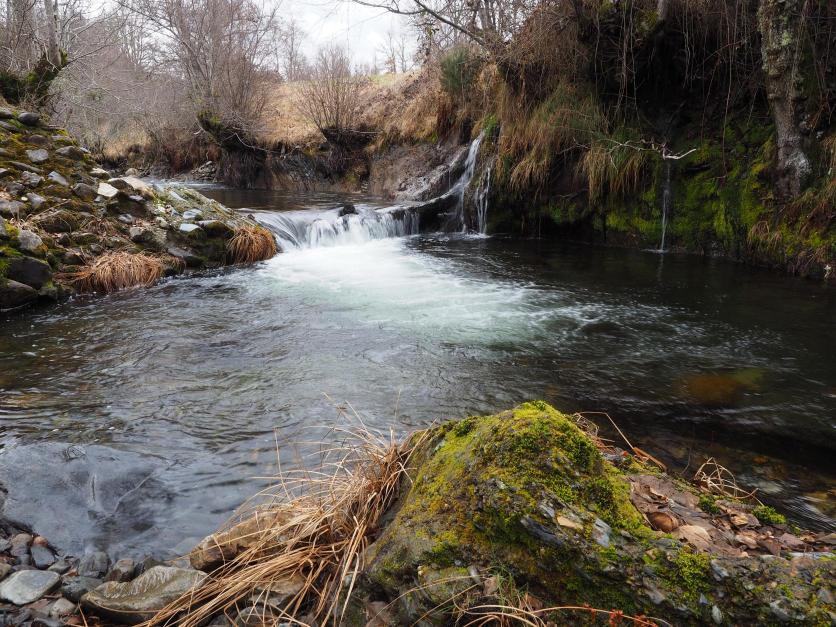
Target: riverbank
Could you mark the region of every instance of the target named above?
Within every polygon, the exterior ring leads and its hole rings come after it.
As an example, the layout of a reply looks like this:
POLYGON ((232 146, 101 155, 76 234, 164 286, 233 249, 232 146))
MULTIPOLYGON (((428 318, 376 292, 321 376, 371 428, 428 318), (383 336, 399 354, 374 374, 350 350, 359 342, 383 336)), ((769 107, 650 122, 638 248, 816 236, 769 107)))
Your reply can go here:
POLYGON ((780 513, 762 505, 747 491, 713 479, 716 468, 703 468, 699 485, 667 475, 649 453, 600 440, 596 425, 580 415, 565 415, 538 401, 495 415, 447 422, 398 442, 355 433, 323 459, 323 480, 288 474, 273 491, 274 500, 244 511, 174 566, 119 560, 112 566, 104 554, 91 553, 80 560, 56 557, 44 539, 18 532, 6 544, 0 592, 13 621, 38 619, 40 625, 61 625, 80 603, 86 619, 125 624, 159 624, 176 615, 178 624, 261 625, 293 620, 306 625, 324 624, 334 618, 344 625, 446 624, 453 620, 497 617, 546 625, 549 621, 605 624, 616 615, 643 625, 686 624, 822 624, 834 620, 834 533, 809 533, 787 524, 780 513))
POLYGON ((151 185, 133 175, 116 177, 93 161, 88 151, 63 130, 49 125, 35 113, 0 107, 0 179, 0 311, 23 308, 39 302, 56 302, 76 293, 93 292, 105 293, 128 287, 153 284, 157 279, 186 271, 263 260, 276 253, 273 237, 252 219, 232 211, 188 188, 151 185))

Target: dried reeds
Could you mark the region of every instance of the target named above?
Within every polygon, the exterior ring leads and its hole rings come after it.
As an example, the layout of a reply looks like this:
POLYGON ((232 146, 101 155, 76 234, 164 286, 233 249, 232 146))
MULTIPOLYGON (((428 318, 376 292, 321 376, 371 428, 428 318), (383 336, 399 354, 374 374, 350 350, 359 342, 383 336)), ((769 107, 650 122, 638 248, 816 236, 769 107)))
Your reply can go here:
POLYGON ((220 613, 234 613, 236 607, 250 605, 261 597, 269 597, 271 588, 293 582, 300 583, 282 608, 272 608, 272 616, 263 616, 263 623, 270 624, 280 620, 300 623, 296 617, 305 614, 319 623, 339 624, 347 608, 355 582, 363 567, 363 554, 378 528, 379 521, 396 497, 413 447, 361 431, 358 443, 328 450, 319 472, 278 476, 278 489, 269 505, 259 505, 250 515, 257 515, 262 523, 254 527, 244 549, 209 575, 203 584, 158 613, 147 625, 176 624, 186 627, 195 626, 220 613))
POLYGON ((55 275, 60 280, 68 283, 81 292, 99 292, 108 293, 135 286, 150 286, 164 275, 165 269, 163 262, 158 258, 146 253, 133 254, 128 252, 120 251, 103 254, 90 264, 83 267, 76 272, 55 275))
POLYGON ((277 246, 274 236, 265 228, 258 226, 244 226, 236 229, 234 236, 227 242, 227 251, 230 262, 236 264, 248 264, 269 259, 277 253, 277 246))
POLYGON ((694 481, 706 492, 735 500, 746 500, 754 498, 757 490, 747 491, 738 485, 733 474, 713 458, 709 458, 699 467, 694 476, 694 481))

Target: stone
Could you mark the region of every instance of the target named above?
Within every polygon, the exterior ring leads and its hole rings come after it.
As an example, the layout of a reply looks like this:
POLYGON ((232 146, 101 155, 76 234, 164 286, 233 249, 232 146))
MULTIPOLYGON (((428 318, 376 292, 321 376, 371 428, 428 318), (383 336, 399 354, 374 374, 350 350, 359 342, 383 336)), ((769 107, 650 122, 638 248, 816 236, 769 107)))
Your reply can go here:
POLYGON ((97 189, 97 194, 107 199, 111 199, 115 197, 120 191, 115 187, 106 182, 100 182, 97 189))
POLYGON ((183 233, 188 234, 193 234, 198 235, 202 230, 198 225, 191 223, 184 223, 180 225, 178 230, 183 233))
POLYGON ((83 200, 88 201, 92 201, 96 196, 96 191, 91 186, 84 183, 79 183, 73 186, 72 190, 74 194, 83 200))
POLYGON ((28 554, 29 547, 33 539, 32 535, 24 533, 17 534, 11 538, 11 545, 10 554, 15 557, 19 557, 28 554))
POLYGON ((13 171, 7 168, 0 168, 0 178, 7 178, 12 176, 13 175, 13 171))
POLYGON ((610 535, 612 528, 604 521, 597 517, 594 521, 592 529, 592 537, 595 542, 606 549, 610 544, 610 535))
POLYGON ((128 168, 125 172, 125 176, 134 177, 140 176, 139 175, 139 171, 135 168, 128 168))
POLYGON ((22 112, 17 115, 18 121, 28 126, 36 126, 40 123, 41 117, 38 113, 32 112, 22 112))
POLYGON ((29 570, 15 572, 0 583, 0 598, 17 605, 24 605, 36 601, 49 592, 57 585, 60 579, 59 574, 49 571, 29 570))
POLYGON ((0 200, 0 215, 7 217, 19 217, 22 209, 24 208, 24 204, 18 201, 12 201, 0 200))
POLYGON ((354 215, 358 213, 356 207, 350 203, 345 203, 339 211, 339 217, 350 215, 354 215))
POLYGON ((82 576, 70 576, 64 578, 61 587, 61 594, 71 601, 78 603, 85 594, 103 584, 102 579, 82 576))
POLYGON ((42 616, 34 616, 34 617, 31 623, 31 627, 63 627, 64 624, 61 620, 54 618, 42 616))
POLYGON ((38 134, 34 134, 26 137, 25 139, 26 143, 42 147, 46 147, 50 144, 50 140, 46 136, 38 134))
POLYGON ((38 211, 43 205, 46 201, 46 199, 38 194, 33 192, 29 192, 26 196, 26 198, 33 210, 38 211))
POLYGON ((81 220, 78 213, 65 209, 57 209, 59 210, 40 215, 38 224, 40 228, 49 233, 68 233, 74 231, 80 226, 81 220))
POLYGON ((196 223, 211 236, 228 237, 234 235, 234 229, 226 223, 220 220, 203 220, 196 223))
POLYGON ((15 117, 14 113, 11 109, 4 107, 0 107, 0 119, 10 119, 15 117))
POLYGON ((151 618, 156 612, 196 587, 205 579, 206 574, 200 571, 166 566, 157 566, 150 569, 132 581, 127 583, 107 582, 83 596, 81 604, 95 614, 126 624, 138 624, 151 618))
POLYGON ((56 572, 62 575, 68 572, 71 568, 71 564, 67 561, 63 559, 60 559, 50 566, 47 569, 53 572, 56 572))
POLYGON ((77 571, 78 575, 86 577, 101 578, 108 572, 110 565, 110 560, 107 554, 102 551, 94 551, 82 557, 77 567, 77 571))
POLYGON ((122 558, 117 561, 106 578, 106 581, 122 582, 126 582, 132 579, 136 566, 134 560, 129 558, 122 558))
POLYGON ((33 173, 29 172, 24 172, 21 176, 21 180, 23 184, 31 188, 34 188, 40 185, 43 181, 43 177, 38 174, 33 173))
POLYGON ((76 604, 64 598, 59 598, 49 607, 48 615, 52 618, 62 618, 73 614, 76 609, 76 604))
POLYGON ((30 555, 35 566, 40 569, 46 569, 55 562, 55 556, 49 548, 45 546, 37 544, 33 544, 30 550, 30 555))
POLYGON ((29 160, 33 163, 39 164, 44 162, 49 159, 49 152, 45 149, 39 149, 27 150, 26 154, 29 160))
POLYGON ((0 128, 1 128, 7 131, 14 133, 18 132, 18 128, 15 125, 8 122, 4 120, 0 120, 0 128))
POLYGON ((21 229, 18 233, 18 238, 19 246, 22 251, 35 254, 41 252, 41 248, 43 247, 43 241, 38 235, 31 231, 21 229))
POLYGON ((185 221, 190 221, 201 220, 203 216, 202 210, 194 209, 189 209, 184 212, 182 216, 185 221))
POLYGON ((0 311, 7 309, 16 309, 35 301, 38 297, 38 293, 35 289, 16 281, 6 280, 0 287, 0 311))
POLYGON ((5 240, 10 238, 10 235, 8 231, 6 226, 5 221, 1 216, 0 219, 0 240, 5 240))
POLYGON ((62 186, 69 187, 69 182, 64 176, 59 173, 55 171, 51 171, 48 175, 48 179, 62 186))
POLYGON ((1 581, 12 572, 13 569, 11 565, 4 563, 0 563, 0 581, 1 581))
POLYGON ((162 229, 166 230, 170 228, 170 226, 168 222, 165 218, 159 216, 155 218, 155 222, 158 227, 162 229))
POLYGON ((43 261, 27 256, 13 257, 8 261, 8 265, 6 274, 7 278, 32 287, 36 290, 40 289, 43 285, 51 280, 52 276, 52 272, 50 266, 43 261))
POLYGON ((85 150, 77 146, 72 145, 68 145, 55 150, 55 154, 66 158, 76 160, 80 160, 84 158, 86 154, 87 154, 85 150))
POLYGON ((123 176, 125 177, 109 179, 108 183, 123 192, 130 195, 137 194, 144 198, 153 198, 154 195, 152 187, 137 177, 135 176, 123 176))
POLYGON ((38 168, 28 164, 16 161, 10 161, 9 164, 13 166, 18 170, 40 174, 43 172, 38 168))
POLYGON ((96 178, 103 179, 107 179, 111 178, 110 172, 100 167, 96 167, 90 171, 90 175, 96 178))
POLYGON ((135 219, 132 215, 128 214, 121 214, 118 218, 119 221, 126 224, 133 224, 135 221, 135 219))

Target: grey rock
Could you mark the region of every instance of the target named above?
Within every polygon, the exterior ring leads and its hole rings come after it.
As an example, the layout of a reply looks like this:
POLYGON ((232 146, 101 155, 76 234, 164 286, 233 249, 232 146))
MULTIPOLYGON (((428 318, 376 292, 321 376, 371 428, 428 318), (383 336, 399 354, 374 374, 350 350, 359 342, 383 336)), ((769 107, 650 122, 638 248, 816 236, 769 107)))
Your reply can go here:
POLYGON ((24 163, 16 161, 10 161, 9 164, 13 166, 18 170, 40 174, 42 173, 42 170, 34 166, 24 163))
POLYGON ((10 235, 6 227, 5 220, 0 216, 0 240, 9 239, 10 235))
POLYGON ((713 622, 718 625, 721 625, 723 620, 723 616, 722 612, 716 604, 712 606, 711 614, 713 622))
POLYGON ((612 530, 608 524, 599 518, 595 518, 592 529, 592 539, 601 546, 605 548, 610 547, 610 534, 612 530))
POLYGON ((54 152, 59 156, 75 160, 80 160, 84 158, 86 154, 87 154, 85 150, 77 146, 72 145, 68 145, 58 149, 54 152))
POLYGON ((13 175, 13 171, 7 168, 0 168, 0 178, 5 178, 9 177, 13 175))
POLYGON ((34 210, 37 211, 41 208, 46 201, 46 199, 38 194, 33 192, 29 192, 26 196, 29 203, 34 210))
POLYGON ((56 572, 62 575, 68 572, 71 568, 71 564, 67 561, 63 559, 60 559, 50 566, 47 569, 53 572, 56 572))
POLYGON ((98 578, 102 577, 107 573, 110 566, 110 560, 107 554, 102 551, 94 551, 82 557, 77 567, 77 571, 80 576, 98 578))
POLYGON ((728 570, 721 565, 719 561, 715 560, 710 560, 710 566, 715 580, 720 581, 724 579, 729 576, 728 570))
POLYGON ((201 267, 204 262, 203 258, 188 250, 173 246, 167 248, 168 254, 183 260, 188 267, 193 268, 201 267))
POLYGON ((188 234, 196 234, 201 231, 201 227, 195 224, 191 223, 184 223, 180 225, 178 230, 183 233, 188 234))
POLYGON ((46 546, 37 544, 33 544, 30 550, 30 555, 35 566, 40 569, 46 569, 55 562, 55 556, 51 550, 46 546))
POLYGON ((21 176, 21 180, 23 184, 29 187, 34 188, 38 186, 43 182, 43 178, 41 175, 29 172, 24 172, 21 176))
POLYGON ((14 113, 11 109, 4 107, 0 107, 0 119, 10 119, 15 117, 14 113))
POLYGON ((166 230, 170 228, 168 221, 164 218, 160 216, 159 216, 155 218, 155 222, 158 227, 162 229, 166 230))
POLYGON ((64 623, 60 620, 55 618, 43 616, 34 616, 33 621, 32 619, 31 627, 63 627, 64 623))
POLYGON ((80 252, 72 250, 67 250, 62 256, 62 260, 64 264, 71 265, 80 265, 84 264, 84 259, 80 252))
POLYGON ((121 214, 118 218, 119 221, 124 223, 127 224, 133 224, 135 221, 135 217, 129 214, 121 214))
POLYGON ((127 558, 122 558, 117 561, 106 578, 106 581, 125 582, 130 581, 133 577, 136 565, 133 559, 127 558))
POLYGON ((91 186, 84 183, 78 183, 73 186, 72 190, 74 194, 83 200, 88 201, 92 201, 96 196, 96 191, 91 186))
POLYGON ((49 159, 49 152, 45 149, 40 148, 40 149, 27 150, 26 154, 29 160, 33 163, 39 164, 44 162, 49 159))
POLYGON ((7 217, 19 217, 21 211, 24 207, 23 203, 16 201, 10 201, 0 200, 0 215, 7 217))
POLYGON ((50 266, 43 261, 26 256, 10 258, 6 276, 10 279, 30 286, 35 289, 39 289, 52 278, 52 272, 50 266))
POLYGON ((222 236, 224 237, 233 235, 234 229, 226 223, 220 220, 203 220, 196 223, 211 236, 222 236))
POLYGON ((11 545, 10 554, 15 557, 19 557, 28 554, 30 545, 34 537, 30 534, 22 533, 21 534, 17 534, 11 538, 11 545))
MULTIPOLYGON (((37 290, 27 285, 11 280, 6 280, 0 287, 0 310, 9 310, 24 306, 31 303, 37 299, 37 290)), ((22 556, 28 557, 28 553, 22 556)))
POLYGON ((53 589, 58 583, 60 579, 59 575, 53 572, 36 570, 27 570, 14 573, 0 583, 0 598, 20 606, 34 602, 53 589))
POLYGON ((50 144, 50 140, 46 136, 38 134, 34 134, 26 137, 25 141, 30 144, 42 147, 46 147, 50 144))
POLYGON ((4 563, 0 563, 0 581, 1 581, 12 572, 12 566, 8 564, 4 563))
POLYGON ((0 128, 1 128, 10 132, 17 132, 19 129, 15 125, 8 122, 4 120, 0 120, 0 128))
POLYGON ((242 608, 236 616, 234 623, 235 627, 260 627, 277 623, 278 616, 273 613, 269 607, 261 604, 256 604, 242 608))
POLYGON ((195 209, 189 209, 183 213, 183 219, 187 221, 193 221, 202 219, 203 215, 202 211, 195 209))
POLYGON ((348 215, 358 214, 356 207, 350 203, 345 203, 339 211, 338 216, 341 217, 348 215))
POLYGON ((76 609, 76 604, 64 598, 59 598, 53 603, 48 612, 49 616, 53 618, 61 618, 73 614, 76 609))
POLYGON ((98 186, 97 191, 98 195, 108 199, 114 198, 120 191, 115 187, 106 182, 100 182, 98 186))
POLYGON ((43 241, 38 235, 31 231, 21 229, 18 233, 18 238, 20 249, 23 251, 31 253, 38 253, 43 245, 43 241))
POLYGON ((32 112, 22 112, 17 115, 18 121, 28 126, 36 126, 40 123, 41 117, 38 113, 32 112))
POLYGON ((85 594, 101 585, 102 579, 80 576, 71 576, 69 577, 64 577, 61 587, 61 594, 71 601, 78 603, 85 594))
POLYGON ((107 183, 128 195, 138 195, 143 198, 152 198, 154 194, 151 186, 135 176, 124 176, 124 177, 109 179, 107 183))
POLYGON ((52 171, 48 174, 48 178, 52 181, 60 185, 67 187, 70 185, 66 178, 56 171, 52 171))
POLYGON ((106 170, 97 166, 90 171, 90 175, 96 178, 103 179, 107 179, 111 178, 111 174, 106 170))
POLYGON ((130 177, 138 177, 140 173, 139 172, 136 168, 128 168, 125 172, 125 176, 130 177))
POLYGON ((200 571, 164 566, 157 566, 150 569, 131 582, 124 583, 108 582, 89 592, 82 599, 82 605, 97 614, 125 624, 137 624, 148 619, 165 606, 196 587, 205 579, 206 575, 200 571))

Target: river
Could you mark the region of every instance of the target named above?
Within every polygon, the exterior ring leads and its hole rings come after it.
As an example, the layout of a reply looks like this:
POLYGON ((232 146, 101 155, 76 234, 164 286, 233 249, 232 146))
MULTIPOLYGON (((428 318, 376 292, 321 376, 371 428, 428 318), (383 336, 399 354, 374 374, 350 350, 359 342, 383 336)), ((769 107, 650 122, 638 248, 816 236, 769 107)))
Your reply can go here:
POLYGON ((741 485, 758 488, 761 499, 788 511, 793 522, 819 529, 833 529, 836 396, 836 292, 820 285, 715 259, 581 246, 557 242, 441 234, 410 235, 416 226, 373 212, 381 203, 358 197, 231 190, 211 187, 201 190, 235 208, 245 208, 277 233, 285 252, 257 266, 169 279, 152 288, 74 300, 49 309, 0 319, 0 482, 7 490, 3 515, 33 525, 60 548, 77 554, 96 546, 117 555, 180 554, 226 519, 246 498, 269 484, 279 468, 295 466, 321 442, 345 437, 333 429, 363 422, 368 428, 401 434, 445 418, 497 411, 539 397, 566 411, 606 411, 638 445, 664 460, 672 470, 690 477, 706 454, 732 469, 741 485), (347 199, 357 204, 360 215, 337 218, 337 207, 347 199))

